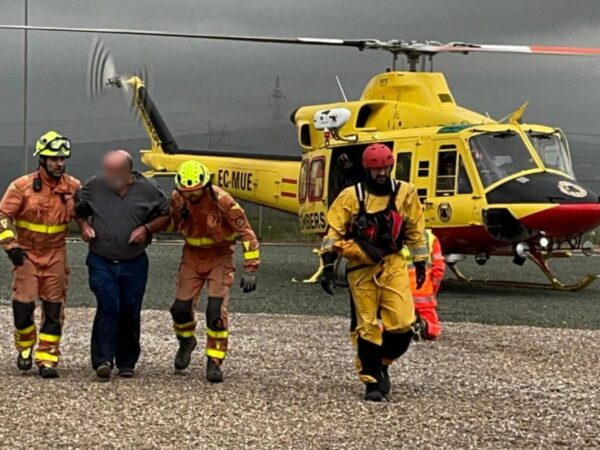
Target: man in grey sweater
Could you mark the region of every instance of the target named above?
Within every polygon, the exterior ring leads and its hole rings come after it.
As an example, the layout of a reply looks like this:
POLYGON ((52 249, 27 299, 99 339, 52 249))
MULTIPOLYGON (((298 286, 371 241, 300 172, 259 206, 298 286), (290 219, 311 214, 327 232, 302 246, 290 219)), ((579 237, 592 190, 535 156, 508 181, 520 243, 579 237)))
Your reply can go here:
POLYGON ((118 369, 119 376, 132 377, 140 352, 140 315, 148 274, 148 260, 145 250, 152 240, 152 234, 166 228, 169 222, 169 208, 166 196, 158 186, 133 169, 133 158, 125 150, 113 150, 104 155, 102 166, 102 174, 87 181, 77 195, 76 214, 81 221, 83 239, 89 243, 89 252, 86 262, 89 272, 89 284, 97 299, 97 309, 92 332, 91 355, 92 365, 99 379, 109 381, 114 364, 118 369))

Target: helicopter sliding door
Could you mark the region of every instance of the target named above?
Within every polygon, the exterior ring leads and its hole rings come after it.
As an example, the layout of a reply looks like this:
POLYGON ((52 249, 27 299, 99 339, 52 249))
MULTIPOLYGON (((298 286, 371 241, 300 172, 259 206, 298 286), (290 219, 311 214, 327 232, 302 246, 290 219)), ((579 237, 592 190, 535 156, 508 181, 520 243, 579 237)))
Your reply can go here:
POLYGON ((475 188, 461 152, 462 144, 459 139, 447 139, 431 141, 429 148, 424 148, 423 152, 432 156, 432 168, 429 178, 429 189, 426 200, 424 201, 427 227, 441 227, 462 226, 474 224, 478 216, 481 205, 479 203, 480 196, 475 195, 475 188))

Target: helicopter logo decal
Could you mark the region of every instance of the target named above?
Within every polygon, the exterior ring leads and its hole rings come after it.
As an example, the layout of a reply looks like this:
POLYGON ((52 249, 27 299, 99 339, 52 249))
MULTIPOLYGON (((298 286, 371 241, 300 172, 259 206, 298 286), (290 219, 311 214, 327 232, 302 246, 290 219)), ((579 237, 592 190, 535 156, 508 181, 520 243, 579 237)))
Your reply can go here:
POLYGON ((452 209, 449 203, 448 202, 444 202, 439 205, 437 210, 438 214, 439 217, 441 221, 446 223, 450 221, 452 216, 452 209))
POLYGON ((576 184, 566 180, 562 180, 558 182, 558 187, 561 192, 572 197, 581 198, 586 197, 588 194, 587 190, 576 184))

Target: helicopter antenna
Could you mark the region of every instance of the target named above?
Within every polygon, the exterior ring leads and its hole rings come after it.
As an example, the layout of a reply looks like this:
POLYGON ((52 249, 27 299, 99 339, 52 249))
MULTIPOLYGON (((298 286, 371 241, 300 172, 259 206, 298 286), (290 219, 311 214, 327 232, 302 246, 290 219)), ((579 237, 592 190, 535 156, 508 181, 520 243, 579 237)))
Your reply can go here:
POLYGON ((348 102, 348 100, 342 85, 340 79, 338 75, 335 76, 339 88, 342 96, 345 102, 348 102))

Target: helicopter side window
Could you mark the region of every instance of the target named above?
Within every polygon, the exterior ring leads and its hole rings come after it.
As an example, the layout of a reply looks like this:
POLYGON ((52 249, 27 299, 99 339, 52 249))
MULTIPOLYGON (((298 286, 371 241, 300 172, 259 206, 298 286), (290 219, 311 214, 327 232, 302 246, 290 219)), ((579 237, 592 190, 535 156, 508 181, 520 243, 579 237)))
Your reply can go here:
POLYGON ((436 183, 436 196, 449 196, 454 195, 456 182, 457 166, 457 152, 455 151, 443 151, 438 153, 438 161, 436 183))
POLYGON ((318 200, 322 199, 324 191, 324 184, 325 162, 325 158, 317 158, 312 161, 310 165, 309 176, 309 183, 308 196, 310 200, 318 200))
POLYGON ((302 162, 300 170, 298 189, 298 196, 300 202, 305 202, 307 195, 307 191, 308 183, 307 185, 308 167, 308 161, 306 160, 302 162))
POLYGON ((406 182, 410 182, 412 156, 412 152, 401 152, 403 153, 398 153, 396 162, 395 179, 406 182))

